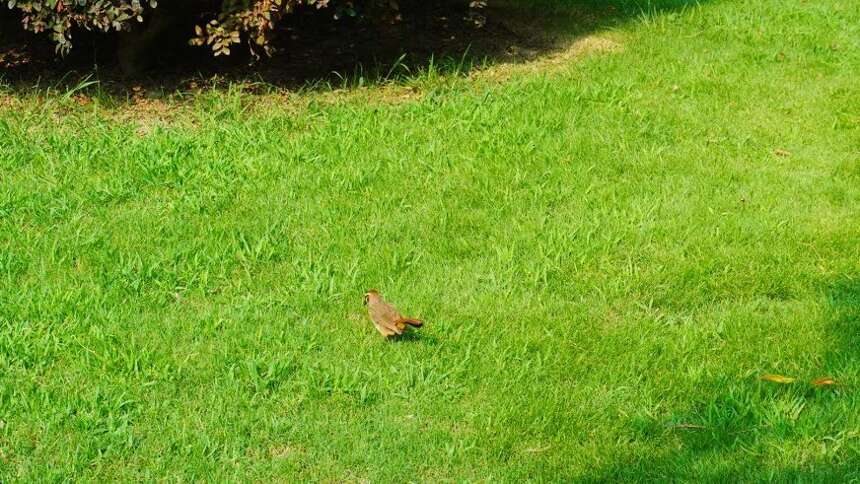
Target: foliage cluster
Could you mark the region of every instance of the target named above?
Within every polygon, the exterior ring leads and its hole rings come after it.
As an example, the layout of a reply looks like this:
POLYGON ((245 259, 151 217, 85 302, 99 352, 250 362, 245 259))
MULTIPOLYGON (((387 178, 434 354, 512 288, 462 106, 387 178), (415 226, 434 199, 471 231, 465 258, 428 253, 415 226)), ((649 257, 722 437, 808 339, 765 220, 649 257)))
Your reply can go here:
MULTIPOLYGON (((359 15, 390 15, 400 10, 400 2, 392 0, 175 0, 182 14, 193 15, 196 25, 193 34, 189 32, 191 45, 208 46, 215 55, 229 55, 231 50, 244 42, 254 56, 271 53, 271 34, 280 19, 299 8, 309 8, 326 11, 335 18, 359 15)), ((79 29, 106 32, 145 29, 148 18, 159 6, 158 0, 8 0, 6 7, 20 15, 22 25, 26 30, 36 33, 47 33, 55 43, 57 52, 66 53, 73 47, 72 38, 74 32, 79 29)), ((484 6, 484 1, 472 1, 471 6, 478 9, 484 6)))

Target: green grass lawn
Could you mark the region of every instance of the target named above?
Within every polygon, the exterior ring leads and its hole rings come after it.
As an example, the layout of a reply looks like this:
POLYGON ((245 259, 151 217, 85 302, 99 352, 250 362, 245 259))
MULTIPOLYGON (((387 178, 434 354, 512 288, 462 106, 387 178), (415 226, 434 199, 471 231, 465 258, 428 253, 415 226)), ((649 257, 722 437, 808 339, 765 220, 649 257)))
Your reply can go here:
POLYGON ((181 96, 137 107, 98 97, 83 106, 61 93, 3 89, 0 106, 0 481, 122 480, 359 481, 788 480, 860 480, 860 52, 860 0, 615 2, 617 18, 584 35, 580 15, 594 6, 543 0, 570 52, 548 53, 528 64, 486 67, 467 76, 426 72, 406 79, 343 91, 249 93, 237 88, 181 96), (366 319, 361 295, 370 286, 428 324, 413 338, 384 342, 366 319), (762 382, 766 372, 797 377, 792 385, 762 382), (837 384, 817 389, 807 382, 826 375, 837 384))

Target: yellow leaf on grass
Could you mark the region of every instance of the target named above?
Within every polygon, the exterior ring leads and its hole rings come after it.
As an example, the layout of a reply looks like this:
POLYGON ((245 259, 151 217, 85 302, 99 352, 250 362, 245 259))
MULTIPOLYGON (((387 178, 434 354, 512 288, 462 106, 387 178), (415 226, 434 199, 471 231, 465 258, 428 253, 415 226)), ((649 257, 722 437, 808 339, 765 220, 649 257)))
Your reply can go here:
POLYGON ((812 381, 811 383, 812 385, 817 387, 826 386, 836 385, 836 381, 834 379, 827 377, 822 377, 824 378, 819 378, 812 381))
POLYGON ((759 378, 763 381, 767 381, 775 383, 786 384, 792 383, 797 379, 781 375, 773 374, 767 374, 763 375, 759 378))

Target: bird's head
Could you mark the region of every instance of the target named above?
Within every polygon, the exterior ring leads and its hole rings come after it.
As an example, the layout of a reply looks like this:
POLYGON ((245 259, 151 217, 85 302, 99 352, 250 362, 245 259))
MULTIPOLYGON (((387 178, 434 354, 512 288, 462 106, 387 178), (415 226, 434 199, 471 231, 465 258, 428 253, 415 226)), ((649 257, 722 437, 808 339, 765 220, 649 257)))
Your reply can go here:
POLYGON ((375 299, 379 297, 379 294, 377 290, 374 289, 370 289, 365 293, 364 298, 364 305, 368 305, 371 299, 375 299))

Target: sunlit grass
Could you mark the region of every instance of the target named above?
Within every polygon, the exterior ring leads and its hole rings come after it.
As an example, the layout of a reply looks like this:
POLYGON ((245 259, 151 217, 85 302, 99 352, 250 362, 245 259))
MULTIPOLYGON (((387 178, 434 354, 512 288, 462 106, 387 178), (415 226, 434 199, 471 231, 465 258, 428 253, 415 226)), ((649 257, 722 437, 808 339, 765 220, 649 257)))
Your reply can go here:
MULTIPOLYGON (((855 2, 656 2, 593 36, 611 38, 617 47, 565 57, 548 67, 472 65, 406 73, 344 77, 344 92, 313 86, 304 92, 252 94, 236 88, 125 103, 98 94, 98 85, 37 95, 4 93, 0 121, 0 480, 125 480, 546 481, 666 479, 711 480, 850 480, 860 470, 860 337, 860 6, 855 2), (366 319, 360 297, 370 287, 428 323, 413 339, 383 342, 366 319), (797 377, 786 386, 758 380, 765 372, 797 377), (806 382, 827 375, 836 386, 816 389, 806 382)), ((576 16, 555 15, 561 37, 575 41, 576 16)))

